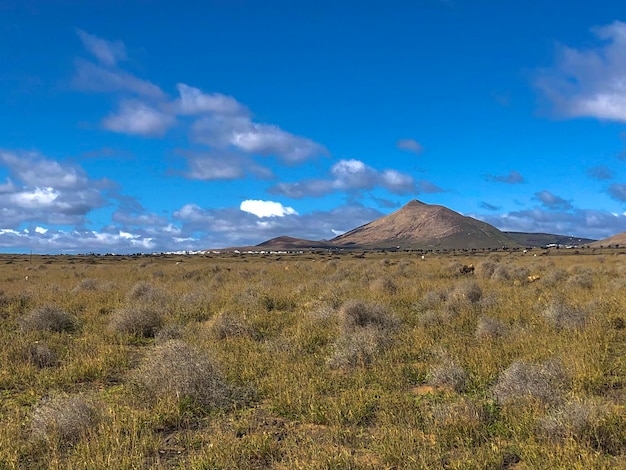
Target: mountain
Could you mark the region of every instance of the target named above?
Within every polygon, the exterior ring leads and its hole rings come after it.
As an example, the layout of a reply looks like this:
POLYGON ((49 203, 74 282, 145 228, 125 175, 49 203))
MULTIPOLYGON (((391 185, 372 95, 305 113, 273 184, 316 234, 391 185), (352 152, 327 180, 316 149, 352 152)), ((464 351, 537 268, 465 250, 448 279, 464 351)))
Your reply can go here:
POLYGON ((522 246, 513 239, 494 227, 484 222, 462 215, 443 206, 426 204, 414 199, 397 211, 354 229, 331 240, 331 244, 338 247, 388 248, 399 246, 403 249, 424 249, 433 248, 448 249, 471 248, 498 248, 503 246, 516 247, 522 246))
POLYGON ((512 232, 504 232, 508 237, 512 238, 522 245, 528 247, 544 247, 548 245, 579 246, 591 244, 591 243, 596 241, 593 239, 554 234, 540 233, 512 232))
POLYGON ((608 238, 602 239, 589 244, 589 246, 593 248, 608 247, 611 245, 618 245, 622 246, 626 245, 626 232, 622 232, 608 238))
POLYGON ((331 248, 333 245, 327 241, 315 241, 285 236, 280 236, 259 244, 254 247, 256 249, 281 250, 298 250, 322 248, 331 248))

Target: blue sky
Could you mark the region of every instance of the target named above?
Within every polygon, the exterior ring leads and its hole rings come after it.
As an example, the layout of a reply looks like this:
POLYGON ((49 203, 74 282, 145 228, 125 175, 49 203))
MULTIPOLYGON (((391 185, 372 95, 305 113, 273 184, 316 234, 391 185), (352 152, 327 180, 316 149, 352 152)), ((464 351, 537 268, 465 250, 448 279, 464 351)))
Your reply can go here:
POLYGON ((399 208, 411 199, 444 206, 490 223, 503 230, 548 232, 601 239, 626 230, 626 3, 619 1, 416 0, 412 1, 277 1, 219 0, 193 1, 0 0, 0 251, 48 253, 116 253, 206 249, 258 243, 279 235, 325 240, 399 208))

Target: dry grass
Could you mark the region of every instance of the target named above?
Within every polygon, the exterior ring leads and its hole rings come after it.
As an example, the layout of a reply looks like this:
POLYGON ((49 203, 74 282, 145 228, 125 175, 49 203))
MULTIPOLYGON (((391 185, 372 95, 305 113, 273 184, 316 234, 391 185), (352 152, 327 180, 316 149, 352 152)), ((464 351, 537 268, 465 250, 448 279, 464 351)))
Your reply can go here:
POLYGON ((305 253, 298 255, 211 254, 206 256, 40 257, 0 256, 0 469, 121 468, 154 469, 253 468, 626 468, 626 326, 626 290, 615 288, 626 271, 617 250, 529 252, 470 251, 414 253, 305 253), (477 273, 463 276, 455 269, 473 263, 477 273), (527 273, 541 276, 534 283, 522 276, 527 273))

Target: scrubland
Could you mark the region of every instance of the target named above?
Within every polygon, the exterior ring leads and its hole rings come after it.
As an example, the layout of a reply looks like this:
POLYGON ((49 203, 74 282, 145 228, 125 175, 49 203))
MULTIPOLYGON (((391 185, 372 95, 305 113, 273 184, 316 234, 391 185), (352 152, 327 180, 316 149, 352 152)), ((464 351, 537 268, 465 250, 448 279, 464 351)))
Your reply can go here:
POLYGON ((618 251, 541 254, 541 250, 525 252, 425 254, 405 253, 103 257, 0 256, 0 468, 49 469, 133 468, 178 469, 402 469, 407 468, 510 469, 626 468, 626 255, 618 251), (473 263, 475 274, 460 275, 460 266, 473 263))

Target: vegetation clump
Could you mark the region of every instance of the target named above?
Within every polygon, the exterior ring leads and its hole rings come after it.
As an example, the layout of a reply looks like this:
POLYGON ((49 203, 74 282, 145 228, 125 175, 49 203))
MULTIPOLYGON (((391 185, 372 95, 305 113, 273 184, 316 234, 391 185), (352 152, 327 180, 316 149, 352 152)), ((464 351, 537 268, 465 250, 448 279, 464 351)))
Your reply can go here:
POLYGON ((152 352, 144 358, 137 370, 132 375, 133 381, 154 398, 162 398, 178 400, 190 399, 199 405, 210 408, 225 408, 231 403, 233 396, 233 390, 226 381, 217 362, 214 358, 181 340, 172 340, 156 346, 152 352))
POLYGON ((153 337, 162 324, 162 315, 156 306, 148 304, 146 305, 134 305, 118 309, 113 314, 109 326, 110 329, 113 333, 121 335, 127 335, 139 337, 153 337))
POLYGON ((58 307, 51 305, 45 305, 31 310, 28 314, 21 318, 19 322, 22 329, 26 331, 39 331, 62 332, 74 332, 78 327, 78 319, 73 315, 58 307))
POLYGON ((59 396, 46 398, 34 409, 31 420, 31 432, 34 439, 50 441, 57 440, 62 444, 73 443, 90 432, 99 422, 100 414, 97 406, 82 395, 59 396))
POLYGON ((566 384, 567 378, 562 365, 559 361, 553 360, 540 364, 531 364, 520 361, 515 362, 502 372, 497 382, 493 388, 493 393, 497 401, 502 404, 511 404, 517 402, 521 399, 534 399, 544 404, 555 404, 561 401, 563 396, 563 390, 566 384))

